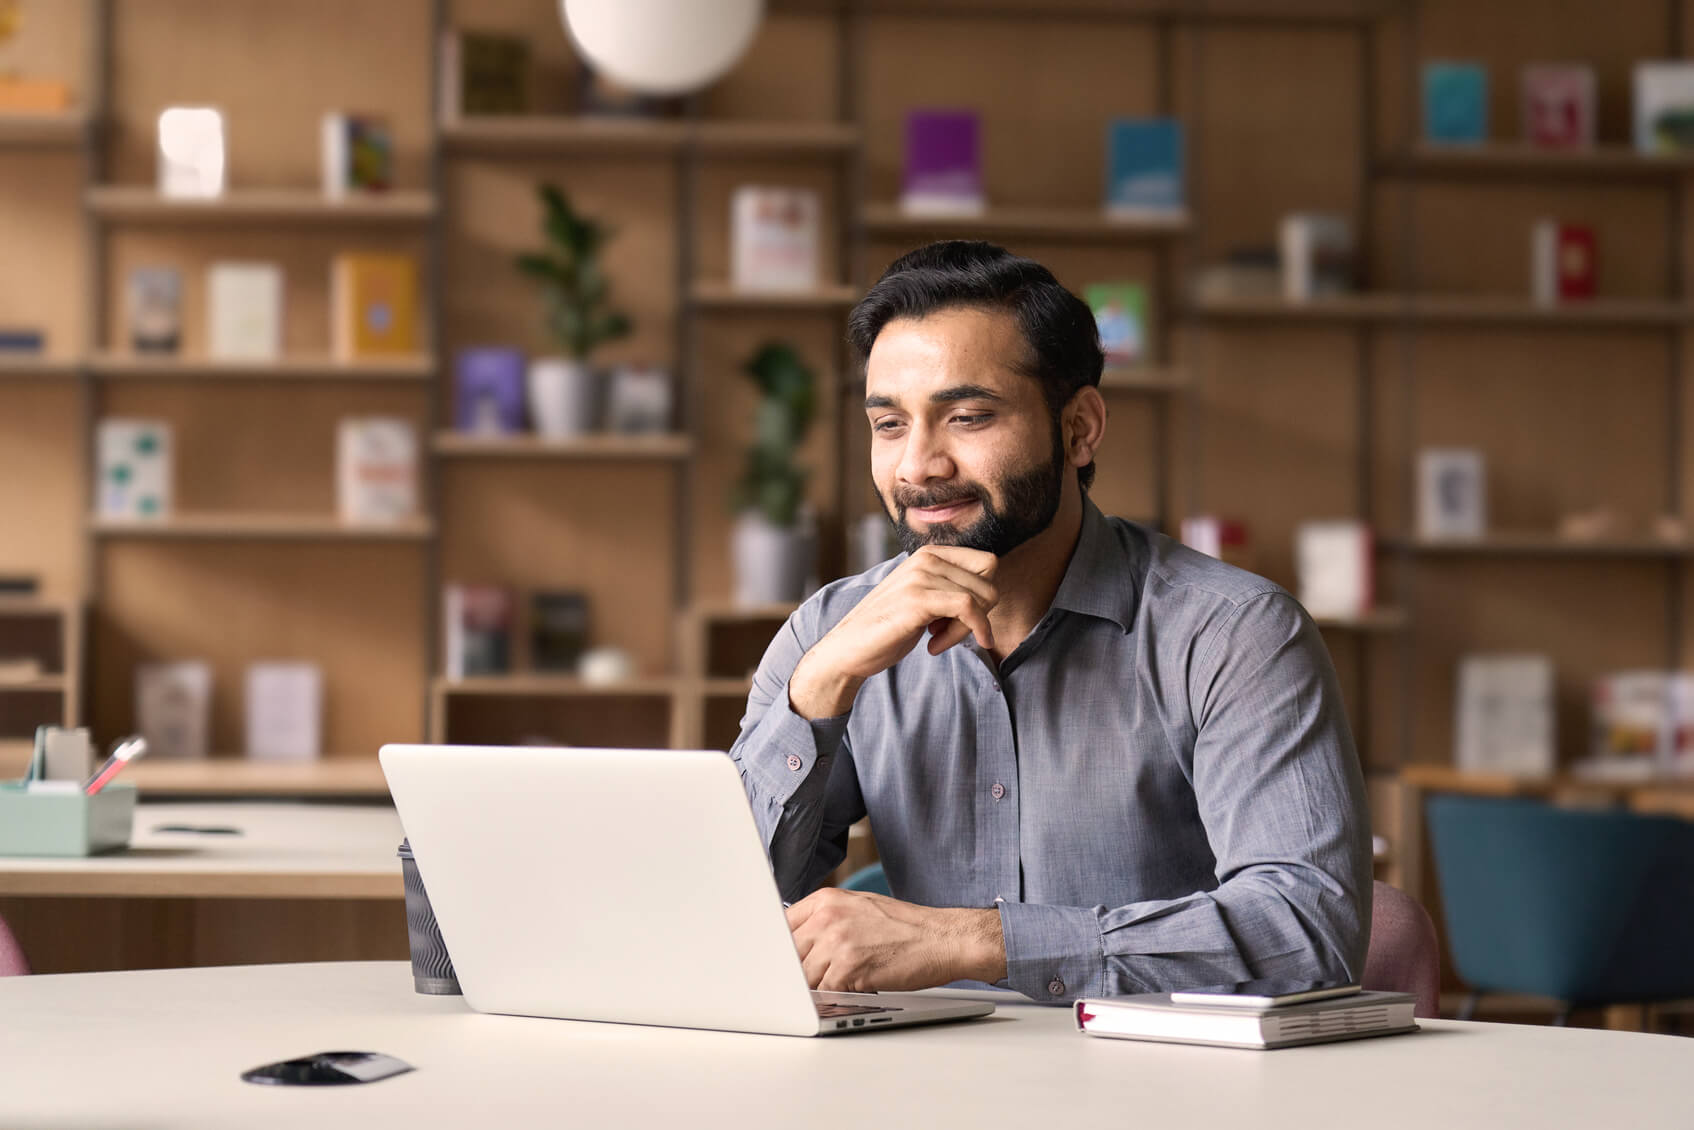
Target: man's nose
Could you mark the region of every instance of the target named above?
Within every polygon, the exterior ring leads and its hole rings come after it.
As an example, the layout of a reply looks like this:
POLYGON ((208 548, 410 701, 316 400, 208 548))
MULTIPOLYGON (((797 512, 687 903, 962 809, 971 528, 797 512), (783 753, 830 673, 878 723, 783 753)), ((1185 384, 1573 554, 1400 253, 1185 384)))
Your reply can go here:
POLYGON ((921 485, 932 480, 952 478, 954 466, 943 435, 939 430, 925 425, 915 424, 908 429, 906 442, 896 473, 898 480, 911 485, 921 485))

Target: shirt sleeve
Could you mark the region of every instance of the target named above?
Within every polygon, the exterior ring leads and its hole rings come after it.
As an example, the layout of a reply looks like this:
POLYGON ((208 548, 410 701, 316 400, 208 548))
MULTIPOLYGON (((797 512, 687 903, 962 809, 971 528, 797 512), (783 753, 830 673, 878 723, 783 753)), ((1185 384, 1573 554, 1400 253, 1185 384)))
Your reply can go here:
POLYGON ((740 733, 729 754, 738 766, 756 823, 768 853, 782 899, 793 903, 816 889, 846 856, 850 826, 865 814, 848 741, 849 714, 807 721, 789 705, 788 682, 795 668, 820 632, 807 626, 817 618, 813 603, 796 610, 772 641, 756 671, 740 733))
POLYGON ((1370 831, 1363 777, 1328 653, 1313 623, 1289 594, 1275 590, 1243 601, 1209 637, 1201 637, 1187 679, 1196 735, 1188 772, 1216 863, 1217 888, 1172 899, 1145 901, 1113 908, 1000 903, 1009 986, 1037 1000, 1057 1003, 1087 996, 1115 996, 1266 978, 1357 981, 1362 975, 1370 921, 1372 870, 1370 831))

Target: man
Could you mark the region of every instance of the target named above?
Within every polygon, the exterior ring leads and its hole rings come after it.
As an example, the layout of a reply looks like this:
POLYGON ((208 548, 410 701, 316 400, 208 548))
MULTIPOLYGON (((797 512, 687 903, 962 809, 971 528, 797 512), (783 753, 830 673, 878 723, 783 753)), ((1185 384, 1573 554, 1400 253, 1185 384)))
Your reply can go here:
POLYGON ((1102 515, 1087 496, 1107 414, 1098 386, 1103 360, 1091 311, 1040 265, 983 242, 950 241, 915 250, 893 264, 851 315, 848 337, 864 363, 874 482, 907 552, 863 574, 829 584, 794 613, 763 656, 733 755, 739 765, 811 986, 829 991, 909 990, 961 980, 998 983, 1048 1003, 1270 977, 1356 980, 1363 972, 1372 865, 1362 777, 1327 653, 1309 617, 1283 589, 1136 525, 1102 515), (894 897, 816 888, 844 856, 849 825, 868 813, 894 897))

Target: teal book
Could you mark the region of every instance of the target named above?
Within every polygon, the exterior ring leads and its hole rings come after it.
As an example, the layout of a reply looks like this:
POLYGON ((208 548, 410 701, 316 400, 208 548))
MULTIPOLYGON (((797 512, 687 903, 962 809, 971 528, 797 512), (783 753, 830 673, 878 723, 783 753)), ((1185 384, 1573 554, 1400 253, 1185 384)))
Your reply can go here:
POLYGON ((1486 68, 1479 63, 1450 61, 1432 61, 1424 64, 1422 75, 1424 134, 1426 141, 1438 144, 1480 144, 1488 138, 1488 81, 1486 68))
POLYGON ((1130 217, 1180 213, 1185 209, 1184 141, 1182 124, 1174 118, 1115 118, 1108 124, 1105 202, 1108 213, 1130 217))

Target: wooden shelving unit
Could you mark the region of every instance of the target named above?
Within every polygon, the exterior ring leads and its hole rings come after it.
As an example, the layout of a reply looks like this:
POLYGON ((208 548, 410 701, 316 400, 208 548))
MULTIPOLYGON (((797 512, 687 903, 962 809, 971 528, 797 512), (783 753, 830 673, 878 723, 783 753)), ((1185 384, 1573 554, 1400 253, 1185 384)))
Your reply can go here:
POLYGON ((153 188, 125 185, 109 185, 89 189, 87 201, 92 214, 105 221, 135 224, 241 224, 264 223, 345 224, 421 224, 430 222, 437 213, 437 200, 432 192, 400 190, 366 196, 357 195, 336 199, 310 189, 233 189, 218 197, 205 199, 166 197, 153 188))
POLYGON ((435 693, 448 696, 478 696, 544 698, 657 698, 673 696, 681 682, 674 678, 639 678, 610 683, 590 683, 572 675, 537 673, 516 673, 503 675, 467 677, 460 679, 437 678, 434 685, 435 693))
POLYGON ((76 111, 54 113, 0 113, 0 148, 31 149, 56 148, 74 148, 86 142, 90 122, 85 115, 76 111))
POLYGON ((40 666, 39 677, 0 684, 0 780, 17 775, 6 770, 8 765, 26 762, 32 751, 35 726, 46 724, 73 727, 83 724, 85 623, 83 608, 79 602, 22 597, 0 596, 0 658, 34 659, 40 666))
POLYGON ((1474 146, 1417 145, 1404 153, 1380 163, 1379 175, 1408 178, 1446 178, 1612 180, 1677 178, 1694 170, 1694 159, 1687 155, 1644 154, 1624 145, 1603 145, 1588 149, 1562 150, 1536 147, 1525 143, 1497 143, 1474 146))
POLYGON ((75 359, 59 356, 0 352, 0 380, 73 378, 79 375, 81 367, 75 359))
POLYGON ((599 434, 564 440, 554 440, 534 435, 486 436, 448 431, 438 433, 433 442, 434 453, 445 458, 566 459, 614 461, 682 461, 692 456, 695 444, 690 436, 676 434, 650 435, 599 434))
POLYGON ((711 157, 812 154, 824 155, 849 151, 859 143, 859 129, 847 123, 795 121, 692 121, 665 119, 609 118, 538 114, 464 119, 442 125, 442 143, 458 152, 483 154, 542 155, 563 154, 589 156, 622 155, 675 156, 687 147, 711 157))
POLYGON ((1422 538, 1390 539, 1383 544, 1388 548, 1404 550, 1415 554, 1437 556, 1506 556, 1560 558, 1590 558, 1595 557, 1684 559, 1694 555, 1694 544, 1649 538, 1607 539, 1582 539, 1561 537, 1554 533, 1501 531, 1472 539, 1448 538, 1422 538))
POLYGON ((1409 618, 1404 608, 1382 607, 1359 616, 1347 617, 1313 617, 1319 629, 1364 633, 1387 633, 1403 631, 1409 624, 1409 618))
POLYGON ((333 798, 362 799, 387 798, 389 789, 373 750, 367 754, 332 756, 302 763, 253 761, 239 756, 220 756, 194 761, 142 760, 125 770, 124 778, 137 786, 149 800, 170 797, 205 799, 248 797, 329 799, 333 798))
POLYGON ((1101 210, 1021 207, 993 207, 978 215, 934 215, 906 212, 896 205, 876 204, 865 208, 865 226, 872 237, 946 238, 953 235, 972 238, 1062 241, 1135 242, 1166 240, 1188 234, 1193 224, 1188 216, 1114 219, 1101 210))
POLYGON ((1600 299, 1547 306, 1520 297, 1365 293, 1295 302, 1277 298, 1215 299, 1196 303, 1191 314, 1198 320, 1301 324, 1309 323, 1372 324, 1397 323, 1507 328, 1605 328, 1632 329, 1673 328, 1694 323, 1694 309, 1683 303, 1648 299, 1600 299))
POLYGON ((327 356, 297 356, 262 362, 168 355, 155 355, 102 352, 90 357, 87 368, 94 377, 106 380, 241 380, 274 382, 319 381, 432 382, 437 362, 429 355, 344 361, 327 356))
POLYGON ((773 312, 787 310, 832 312, 849 310, 863 295, 857 288, 846 286, 833 286, 798 292, 745 290, 723 282, 703 282, 693 285, 691 296, 695 305, 705 310, 740 310, 752 312, 773 312))
POLYGON ((225 513, 178 513, 156 520, 124 520, 100 517, 90 518, 90 532, 101 538, 160 539, 195 541, 336 541, 415 542, 429 540, 434 534, 433 522, 422 518, 386 525, 345 523, 332 516, 229 512, 225 513))
POLYGON ((1183 392, 1191 386, 1188 371, 1180 366, 1138 365, 1134 366, 1108 366, 1102 373, 1100 388, 1104 391, 1131 393, 1164 394, 1183 392))

